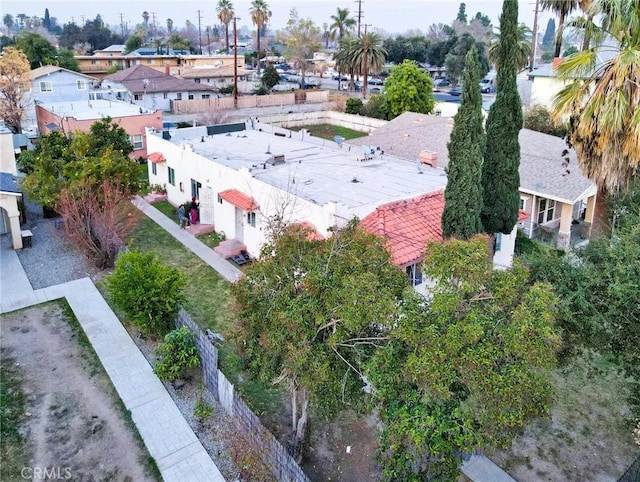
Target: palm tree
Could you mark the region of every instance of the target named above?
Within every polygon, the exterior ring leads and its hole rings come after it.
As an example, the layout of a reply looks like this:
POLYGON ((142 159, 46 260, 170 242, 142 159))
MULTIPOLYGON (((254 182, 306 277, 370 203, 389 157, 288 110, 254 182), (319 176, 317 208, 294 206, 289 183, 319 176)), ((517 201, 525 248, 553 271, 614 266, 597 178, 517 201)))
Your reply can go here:
POLYGON ((350 61, 353 66, 353 71, 358 75, 363 76, 363 97, 366 98, 368 83, 368 73, 378 74, 383 68, 386 58, 387 52, 382 46, 383 40, 378 34, 370 32, 368 34, 365 27, 365 34, 360 38, 355 39, 348 54, 350 61))
POLYGON ((265 0, 253 0, 251 4, 250 13, 251 19, 257 29, 257 75, 260 76, 260 46, 261 28, 265 23, 269 16, 269 7, 265 0))
POLYGON ((217 15, 220 21, 225 27, 226 48, 226 52, 229 53, 229 25, 231 21, 235 16, 235 12, 232 4, 230 0, 219 0, 216 9, 217 15))
POLYGON ((10 14, 6 14, 3 18, 3 22, 6 27, 6 30, 7 36, 10 36, 11 28, 12 28, 14 24, 14 20, 12 15, 10 14))
POLYGON ((173 21, 171 18, 167 18, 166 22, 168 33, 171 34, 173 29, 173 21))
POLYGON ((541 5, 544 10, 550 10, 558 15, 559 19, 556 36, 556 43, 554 57, 560 57, 562 44, 563 28, 567 15, 576 9, 577 5, 577 0, 542 0, 541 5))
POLYGON ((148 26, 148 22, 150 17, 150 15, 147 11, 143 11, 142 15, 143 19, 143 20, 145 27, 148 26))
MULTIPOLYGON (((521 71, 528 65, 532 47, 531 41, 532 37, 532 31, 524 23, 518 24, 517 32, 518 40, 516 48, 517 52, 516 63, 518 71, 521 71)), ((499 46, 500 30, 498 26, 492 35, 493 39, 488 49, 488 59, 496 66, 496 70, 498 70, 499 46)))
POLYGON ((337 8, 337 13, 329 18, 334 22, 329 26, 330 30, 331 40, 335 41, 336 39, 341 40, 345 34, 349 34, 353 30, 357 23, 355 19, 349 17, 349 8, 340 9, 342 8, 337 8))
POLYGON ((640 158, 640 75, 640 12, 637 1, 594 0, 591 11, 600 22, 599 33, 608 39, 590 49, 574 53, 565 59, 557 68, 560 79, 568 83, 554 98, 553 118, 558 122, 570 118, 570 141, 576 151, 579 166, 584 174, 595 183, 604 195, 612 194, 624 188, 640 174, 638 162, 640 158))

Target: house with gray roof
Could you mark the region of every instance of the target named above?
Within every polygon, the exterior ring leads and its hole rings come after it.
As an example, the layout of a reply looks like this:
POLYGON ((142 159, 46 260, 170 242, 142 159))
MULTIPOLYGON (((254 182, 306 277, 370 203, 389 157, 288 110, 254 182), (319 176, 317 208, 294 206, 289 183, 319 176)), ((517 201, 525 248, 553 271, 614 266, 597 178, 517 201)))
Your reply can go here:
POLYGON ((143 65, 136 66, 108 75, 102 80, 99 87, 93 94, 95 99, 110 99, 127 102, 152 110, 160 109, 164 111, 171 110, 171 105, 173 100, 206 99, 217 96, 217 89, 213 86, 179 78, 172 76, 150 67, 143 65))
MULTIPOLYGON (((593 220, 596 192, 596 186, 584 176, 578 167, 575 151, 568 148, 563 139, 522 128, 519 138, 521 150, 520 172, 520 208, 531 215, 519 224, 518 228, 530 238, 541 238, 555 244, 560 249, 565 249, 585 236, 593 220)), ((446 168, 448 164, 448 152, 447 145, 453 126, 453 119, 430 115, 407 112, 371 132, 369 136, 346 141, 353 149, 366 146, 370 149, 418 163, 428 168, 446 168)))

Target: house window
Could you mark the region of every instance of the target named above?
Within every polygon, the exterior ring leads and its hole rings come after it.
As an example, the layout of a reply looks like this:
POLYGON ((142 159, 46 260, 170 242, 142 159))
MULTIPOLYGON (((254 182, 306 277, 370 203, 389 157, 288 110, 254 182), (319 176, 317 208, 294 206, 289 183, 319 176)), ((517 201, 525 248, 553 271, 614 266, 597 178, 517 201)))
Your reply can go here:
POLYGON ((86 81, 84 80, 77 80, 76 82, 77 90, 81 91, 82 90, 86 90, 86 81))
POLYGON ((168 93, 164 92, 166 93, 163 93, 163 99, 167 99, 168 97, 168 93))
POLYGON ((494 251, 497 252, 501 250, 501 248, 503 233, 499 232, 497 233, 495 233, 494 243, 494 251))
POLYGON ((177 93, 176 96, 176 100, 182 100, 182 93, 177 93))
POLYGON ((140 134, 136 135, 131 136, 131 142, 135 151, 143 148, 143 136, 140 134))
POLYGON ((52 92, 53 90, 52 82, 50 81, 41 81, 40 84, 40 92, 52 92))
POLYGON ((219 205, 220 204, 224 203, 223 202, 223 200, 221 196, 219 194, 217 197, 219 205))
POLYGON ((153 175, 157 175, 157 164, 153 162, 152 163, 152 173, 153 175))
POLYGON ((144 94, 134 94, 134 100, 138 101, 142 101, 144 97, 144 94))
POLYGON ((406 267, 406 272, 410 282, 411 286, 416 286, 422 284, 422 274, 420 268, 418 264, 414 264, 406 267))
POLYGON ((539 200, 538 215, 538 224, 543 224, 547 222, 554 220, 555 203, 556 204, 555 200, 551 200, 543 198, 539 200))
POLYGON ((247 215, 247 223, 252 226, 255 227, 256 223, 256 216, 255 212, 248 212, 247 215))
POLYGON ((201 79, 198 78, 194 80, 196 83, 201 83, 201 79))
POLYGON ((153 59, 147 59, 147 64, 154 64, 155 62, 155 60, 153 59))
POLYGON ((210 94, 202 94, 202 99, 208 99, 210 98, 210 94))
POLYGON ((113 60, 109 60, 108 63, 109 66, 113 66, 114 65, 114 61, 113 60))
POLYGON ((188 97, 189 100, 194 100, 194 96, 193 94, 189 94, 188 97))
POLYGON ((168 181, 171 185, 175 186, 175 171, 173 168, 169 167, 168 170, 168 181))
POLYGON ((524 198, 520 198, 519 203, 519 209, 524 210, 526 209, 526 199, 524 198))
POLYGON ((92 60, 91 63, 93 65, 99 65, 100 63, 100 61, 96 60, 92 60))

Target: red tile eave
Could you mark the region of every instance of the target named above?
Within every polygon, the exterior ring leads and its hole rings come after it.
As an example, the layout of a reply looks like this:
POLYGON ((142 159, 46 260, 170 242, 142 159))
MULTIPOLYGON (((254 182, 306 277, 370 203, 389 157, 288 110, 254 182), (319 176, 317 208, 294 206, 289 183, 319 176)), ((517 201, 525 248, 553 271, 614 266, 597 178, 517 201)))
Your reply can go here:
POLYGON ((522 210, 519 210, 518 217, 518 222, 521 222, 529 218, 530 217, 530 213, 526 211, 522 210))
POLYGON ((160 152, 156 152, 149 154, 146 158, 153 163, 161 163, 166 161, 166 159, 162 153, 160 152))
POLYGON ((259 205, 255 202, 253 198, 245 194, 238 190, 234 189, 229 189, 219 193, 220 197, 233 205, 242 209, 246 211, 253 211, 259 208, 259 205))

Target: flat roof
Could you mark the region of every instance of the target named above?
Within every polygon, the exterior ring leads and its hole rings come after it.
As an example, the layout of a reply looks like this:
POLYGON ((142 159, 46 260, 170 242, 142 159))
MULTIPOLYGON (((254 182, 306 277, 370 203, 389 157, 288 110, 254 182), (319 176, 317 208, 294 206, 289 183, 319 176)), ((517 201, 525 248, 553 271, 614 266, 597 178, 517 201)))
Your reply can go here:
MULTIPOLYGON (((351 208, 408 198, 445 188, 447 179, 444 170, 404 160, 384 154, 362 161, 363 149, 344 145, 340 148, 322 144, 322 140, 314 137, 312 141, 296 139, 300 134, 294 132, 292 138, 251 129, 227 134, 206 135, 207 128, 202 127, 171 130, 171 142, 177 145, 191 144, 195 153, 236 170, 249 169, 254 178, 320 205, 330 202, 340 203, 351 208), (285 163, 272 165, 270 161, 275 156, 284 155, 285 163)), ((289 132, 283 129, 276 129, 277 133, 289 132)))
POLYGON ((55 114, 61 117, 72 117, 78 120, 84 120, 101 119, 105 117, 118 118, 153 113, 154 111, 129 103, 110 100, 101 99, 97 100, 74 101, 56 102, 46 102, 37 104, 46 110, 55 114))

